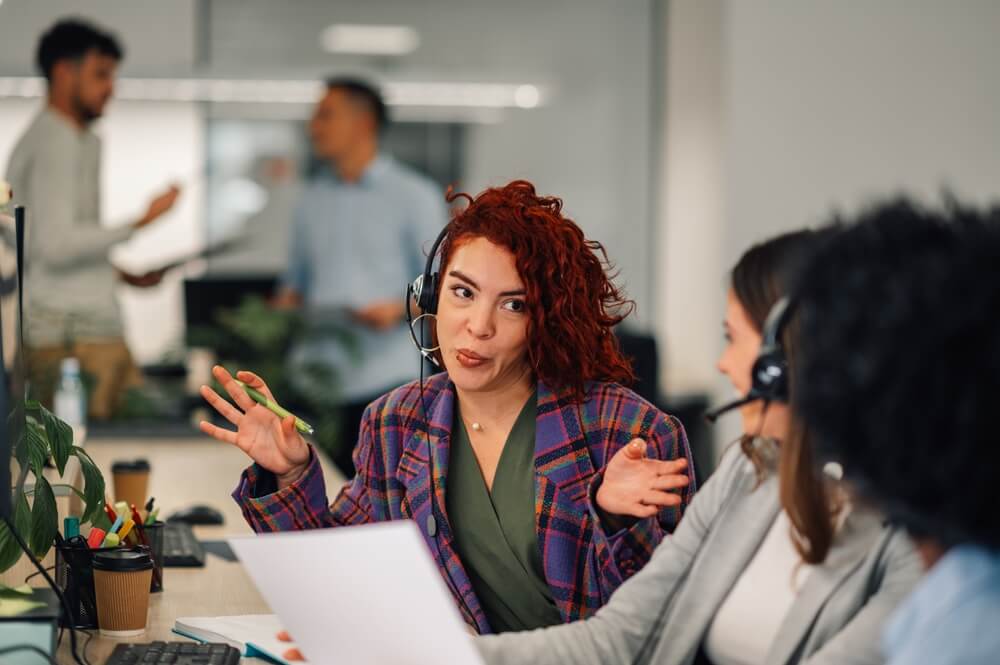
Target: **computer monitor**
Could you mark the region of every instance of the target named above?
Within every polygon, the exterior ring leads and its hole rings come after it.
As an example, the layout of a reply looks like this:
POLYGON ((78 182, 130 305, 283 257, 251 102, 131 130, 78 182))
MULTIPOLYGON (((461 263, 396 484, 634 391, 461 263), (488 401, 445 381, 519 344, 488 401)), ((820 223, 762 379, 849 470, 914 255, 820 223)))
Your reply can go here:
POLYGON ((243 276, 228 275, 224 276, 209 276, 185 279, 183 288, 186 325, 188 329, 200 327, 214 327, 218 325, 217 317, 219 310, 238 307, 247 295, 257 295, 266 299, 273 295, 278 279, 276 275, 247 275, 243 276))
POLYGON ((23 434, 25 423, 24 405, 25 391, 23 341, 21 325, 21 303, 19 247, 19 229, 23 234, 24 222, 24 207, 18 207, 15 212, 16 219, 0 214, 0 417, 4 418, 0 426, 0 517, 11 518, 11 465, 14 447, 23 434))

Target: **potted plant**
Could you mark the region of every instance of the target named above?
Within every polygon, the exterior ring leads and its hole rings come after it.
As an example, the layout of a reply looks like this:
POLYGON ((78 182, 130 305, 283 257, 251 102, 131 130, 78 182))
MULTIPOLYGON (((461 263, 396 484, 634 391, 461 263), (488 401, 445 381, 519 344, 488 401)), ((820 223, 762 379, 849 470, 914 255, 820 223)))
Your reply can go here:
MULTIPOLYGON (((14 457, 18 467, 12 498, 12 523, 35 556, 42 559, 53 545, 59 527, 57 505, 53 487, 65 487, 80 497, 84 504, 82 524, 103 518, 103 505, 105 498, 105 481, 98 467, 84 449, 74 445, 72 428, 34 400, 24 402, 24 428, 14 446, 14 457), (71 456, 79 461, 83 484, 82 490, 69 483, 50 483, 43 473, 46 463, 50 460, 61 479, 71 456), (33 483, 28 482, 29 473, 33 478, 33 483)), ((7 570, 19 560, 22 551, 6 525, 0 521, 0 572, 7 570)), ((1 464, 11 460, 0 460, 1 464)))

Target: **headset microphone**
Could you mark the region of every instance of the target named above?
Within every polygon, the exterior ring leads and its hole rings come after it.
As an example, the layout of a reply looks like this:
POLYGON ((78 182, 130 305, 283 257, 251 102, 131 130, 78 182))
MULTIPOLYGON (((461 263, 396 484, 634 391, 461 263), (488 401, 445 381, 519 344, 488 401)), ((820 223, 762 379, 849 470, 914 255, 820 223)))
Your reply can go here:
POLYGON ((759 399, 757 396, 750 394, 732 401, 705 413, 704 417, 710 424, 714 424, 718 418, 728 412, 759 399))

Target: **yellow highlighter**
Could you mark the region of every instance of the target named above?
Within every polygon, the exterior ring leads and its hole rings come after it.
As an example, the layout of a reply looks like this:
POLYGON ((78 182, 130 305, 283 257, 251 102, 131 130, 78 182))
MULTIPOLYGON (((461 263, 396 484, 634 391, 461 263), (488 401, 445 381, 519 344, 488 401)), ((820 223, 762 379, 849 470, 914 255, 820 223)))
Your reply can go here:
POLYGON ((135 524, 133 520, 130 518, 126 519, 122 526, 118 531, 118 535, 121 542, 124 542, 126 538, 131 531, 135 524))
POLYGON ((103 542, 102 547, 114 547, 118 546, 121 542, 119 536, 115 533, 108 533, 105 537, 103 542))
POLYGON ((310 435, 314 433, 314 428, 307 423, 265 396, 261 393, 246 385, 244 382, 234 379, 235 383, 243 389, 251 399, 271 411, 278 416, 283 419, 291 416, 295 418, 295 427, 301 433, 310 435))

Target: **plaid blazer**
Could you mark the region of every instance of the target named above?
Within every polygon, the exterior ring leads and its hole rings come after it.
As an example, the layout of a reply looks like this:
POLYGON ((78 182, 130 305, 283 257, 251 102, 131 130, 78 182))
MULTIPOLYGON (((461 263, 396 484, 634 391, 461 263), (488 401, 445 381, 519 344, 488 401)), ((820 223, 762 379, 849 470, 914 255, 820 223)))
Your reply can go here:
MULTIPOLYGON (((605 603, 616 588, 644 565, 659 542, 675 527, 694 490, 692 459, 682 425, 619 384, 592 383, 585 403, 575 403, 539 383, 536 426, 535 483, 536 530, 546 579, 563 620, 569 622, 589 616, 605 603), (601 525, 593 495, 605 464, 620 448, 638 436, 648 441, 648 456, 663 459, 687 458, 692 482, 683 492, 682 508, 666 508, 656 516, 636 521, 631 527, 609 534, 601 525)), ((370 404, 363 418, 353 459, 357 473, 329 506, 321 470, 315 452, 304 476, 284 490, 275 491, 273 476, 255 464, 246 470, 233 494, 249 524, 258 532, 342 526, 397 519, 415 519, 466 621, 481 633, 492 632, 454 546, 445 501, 455 389, 444 372, 426 380, 423 392, 427 422, 420 404, 421 393, 417 381, 397 388, 370 404)))

